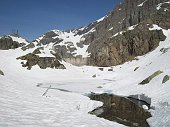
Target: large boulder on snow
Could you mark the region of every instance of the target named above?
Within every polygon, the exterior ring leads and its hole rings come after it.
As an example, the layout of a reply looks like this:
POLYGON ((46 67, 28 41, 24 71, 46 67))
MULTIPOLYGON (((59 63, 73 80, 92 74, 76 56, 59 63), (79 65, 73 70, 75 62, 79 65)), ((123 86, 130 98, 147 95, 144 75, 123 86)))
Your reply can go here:
POLYGON ((170 78, 170 76, 166 75, 165 75, 162 81, 162 84, 166 83, 170 78))
POLYGON ((138 84, 143 85, 148 84, 151 80, 162 73, 163 73, 163 72, 159 70, 160 71, 157 71, 144 80, 140 83, 138 84))
POLYGON ((65 66, 58 61, 55 57, 40 57, 37 55, 32 53, 28 53, 30 54, 27 54, 23 56, 17 58, 17 59, 26 60, 26 63, 21 62, 24 64, 21 66, 26 67, 30 70, 32 67, 33 66, 37 65, 42 69, 50 68, 61 69, 65 69, 65 66))
POLYGON ((0 75, 4 75, 3 71, 0 70, 0 75))

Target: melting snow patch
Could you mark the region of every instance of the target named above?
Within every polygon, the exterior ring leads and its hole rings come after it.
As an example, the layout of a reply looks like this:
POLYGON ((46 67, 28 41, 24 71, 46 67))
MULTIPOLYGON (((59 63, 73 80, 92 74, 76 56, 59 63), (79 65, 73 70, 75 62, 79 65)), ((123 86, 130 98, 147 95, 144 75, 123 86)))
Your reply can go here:
POLYGON ((128 30, 132 30, 139 24, 131 26, 128 28, 128 30))
POLYGON ((169 4, 170 4, 170 1, 169 1, 167 2, 166 2, 158 4, 156 9, 159 10, 160 10, 162 5, 166 3, 169 4))
POLYGON ((108 31, 114 30, 113 29, 113 27, 111 27, 108 31))
POLYGON ((143 6, 143 4, 148 0, 146 0, 137 6, 139 6, 139 7, 143 6))
POLYGON ((155 24, 153 24, 153 28, 149 28, 149 30, 162 30, 162 28, 155 24))
MULTIPOLYGON (((112 38, 118 35, 121 35, 125 32, 127 31, 122 31, 120 32, 119 32, 115 34, 110 38, 112 38)), ((127 28, 127 30, 132 30, 139 24, 135 25, 134 25, 127 28)))
POLYGON ((106 16, 103 17, 97 20, 97 22, 100 22, 104 20, 106 16))

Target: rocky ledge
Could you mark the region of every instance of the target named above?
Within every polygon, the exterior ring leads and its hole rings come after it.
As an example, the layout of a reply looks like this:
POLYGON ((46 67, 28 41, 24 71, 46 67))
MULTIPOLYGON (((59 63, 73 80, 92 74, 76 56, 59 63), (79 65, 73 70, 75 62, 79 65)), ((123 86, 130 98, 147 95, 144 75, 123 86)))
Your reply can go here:
POLYGON ((92 45, 91 44, 89 48, 91 52, 90 58, 88 60, 88 64, 90 65, 105 66, 109 66, 121 64, 127 61, 132 60, 137 56, 143 55, 153 50, 159 45, 160 41, 164 41, 166 38, 167 37, 163 34, 162 30, 149 30, 149 27, 152 27, 152 25, 150 26, 145 24, 141 24, 133 27, 129 30, 128 29, 118 33, 109 38, 102 44, 104 46, 98 45, 98 43, 92 45))
POLYGON ((15 49, 22 46, 23 45, 25 45, 18 42, 12 40, 12 38, 8 36, 3 36, 5 37, 0 38, 0 50, 6 50, 11 49, 15 49))
POLYGON ((30 54, 27 54, 23 56, 16 58, 22 60, 26 60, 26 63, 22 62, 21 63, 23 67, 27 67, 28 70, 31 70, 32 66, 38 65, 41 69, 51 68, 60 69, 65 69, 65 66, 58 61, 55 57, 39 57, 39 56, 32 53, 28 53, 30 54))
POLYGON ((4 76, 3 70, 2 72, 0 69, 0 75, 3 75, 4 76))

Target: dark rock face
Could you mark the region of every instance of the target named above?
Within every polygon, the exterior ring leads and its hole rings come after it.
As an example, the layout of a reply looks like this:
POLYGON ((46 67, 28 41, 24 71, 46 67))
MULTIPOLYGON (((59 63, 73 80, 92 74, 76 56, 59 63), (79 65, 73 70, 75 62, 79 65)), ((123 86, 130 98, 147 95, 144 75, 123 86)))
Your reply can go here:
POLYGON ((138 105, 134 103, 130 100, 124 97, 117 96, 115 95, 101 94, 99 95, 93 94, 89 97, 93 100, 101 101, 105 104, 103 106, 91 112, 92 114, 94 113, 96 114, 97 112, 97 116, 100 117, 113 121, 115 121, 121 124, 123 124, 127 126, 134 127, 149 127, 149 125, 146 121, 150 116, 151 118, 151 114, 143 109, 144 108, 139 107, 138 105))
POLYGON ((24 51, 28 49, 34 48, 36 46, 32 43, 29 44, 25 46, 23 46, 20 48, 24 51))
POLYGON ((162 31, 149 31, 147 24, 156 24, 166 29, 170 28, 170 14, 168 9, 170 6, 170 4, 162 4, 161 9, 157 10, 158 4, 169 0, 146 0, 148 1, 142 0, 124 0, 124 2, 118 6, 109 13, 105 19, 95 26, 96 31, 91 34, 86 40, 87 41, 92 42, 91 43, 87 51, 92 53, 88 62, 89 65, 106 66, 116 65, 121 64, 132 59, 136 56, 145 54, 151 51, 156 48, 159 44, 159 42, 165 40, 165 36, 163 35, 162 31), (137 24, 139 25, 133 30, 127 31, 127 27, 137 24), (119 35, 115 37, 112 36, 119 32, 124 31, 123 35, 119 35), (143 6, 138 6, 143 2, 143 6), (165 8, 168 11, 164 11, 165 8))
POLYGON ((0 75, 3 75, 4 76, 3 70, 2 72, 0 69, 0 75))
POLYGON ((166 75, 165 75, 162 81, 162 84, 166 83, 170 78, 170 76, 166 75))
POLYGON ((150 22, 156 24, 165 29, 169 29, 170 27, 170 4, 166 3, 167 2, 164 3, 163 1, 169 1, 167 0, 160 0, 162 4, 158 5, 160 6, 160 9, 151 15, 150 19, 147 20, 150 22))
POLYGON ((21 46, 21 44, 15 41, 13 41, 11 37, 5 36, 7 37, 4 37, 0 38, 0 49, 3 50, 13 49, 17 48, 21 46))
POLYGON ((40 50, 44 50, 44 48, 42 47, 40 47, 36 49, 33 51, 33 54, 40 54, 41 53, 40 50))
POLYGON ((59 64, 61 63, 54 57, 40 57, 32 53, 30 53, 24 56, 22 56, 16 59, 27 60, 27 61, 24 65, 24 62, 22 66, 25 67, 30 70, 32 67, 32 66, 37 65, 42 69, 50 68, 61 69, 65 69, 64 65, 63 64, 59 64))
POLYGON ((91 55, 89 59, 88 64, 93 65, 101 66, 105 66, 116 65, 121 64, 129 60, 132 60, 134 57, 142 55, 147 53, 155 49, 159 44, 159 42, 165 40, 166 37, 164 35, 162 31, 163 30, 156 30, 150 31, 147 25, 142 24, 137 26, 136 26, 134 30, 129 30, 124 32, 122 35, 120 34, 112 38, 109 38, 106 42, 102 44, 104 46, 97 45, 97 43, 88 47, 93 49, 91 53, 91 55))
POLYGON ((62 42, 60 41, 64 41, 58 38, 53 39, 53 37, 59 36, 55 33, 56 32, 50 31, 46 33, 40 41, 39 43, 45 45, 51 43, 51 42, 56 44, 62 42))

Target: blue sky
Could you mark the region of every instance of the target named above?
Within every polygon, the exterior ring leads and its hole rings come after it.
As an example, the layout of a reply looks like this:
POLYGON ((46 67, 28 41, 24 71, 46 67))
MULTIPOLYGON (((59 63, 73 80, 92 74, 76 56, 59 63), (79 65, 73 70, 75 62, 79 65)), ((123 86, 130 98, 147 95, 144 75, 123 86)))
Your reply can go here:
POLYGON ((54 29, 58 29, 63 30, 75 28, 87 25, 92 22, 102 17, 108 13, 116 4, 120 3, 121 0, 1 0, 0 15, 0 36, 2 36, 6 34, 10 34, 13 30, 19 30, 19 34, 24 37, 30 41, 34 39, 48 31, 54 29))

